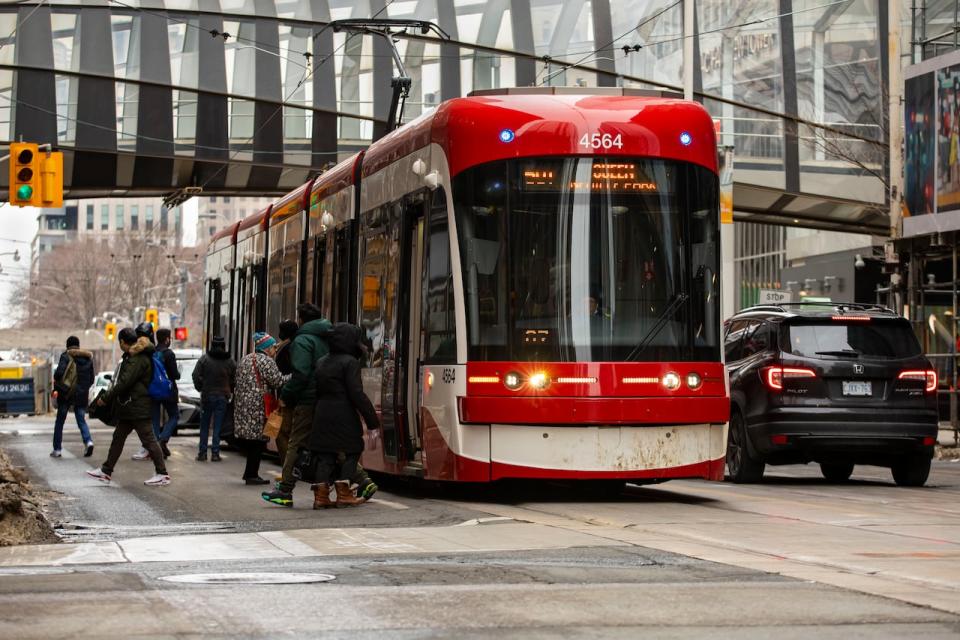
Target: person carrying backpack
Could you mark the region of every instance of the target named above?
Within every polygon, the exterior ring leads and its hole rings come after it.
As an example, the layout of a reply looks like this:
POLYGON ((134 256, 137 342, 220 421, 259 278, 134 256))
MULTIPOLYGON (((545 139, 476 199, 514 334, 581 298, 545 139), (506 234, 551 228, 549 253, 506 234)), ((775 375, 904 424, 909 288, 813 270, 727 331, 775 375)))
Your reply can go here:
POLYGON ((62 455, 62 434, 67 414, 72 406, 84 444, 84 457, 90 457, 95 449, 85 416, 88 405, 88 394, 94 380, 94 367, 91 352, 80 349, 79 339, 75 336, 69 336, 66 341, 66 350, 60 357, 54 376, 54 390, 58 403, 57 414, 54 427, 53 446, 50 456, 59 459, 62 455))
MULTIPOLYGON (((156 350, 154 354, 154 377, 148 390, 152 400, 152 419, 153 429, 165 459, 170 457, 170 451, 167 445, 179 422, 178 389, 176 383, 180 376, 176 361, 176 356, 170 348, 171 334, 170 329, 162 328, 156 331, 156 350), (167 420, 161 427, 162 412, 166 412, 167 420)), ((135 460, 145 460, 150 458, 149 452, 142 448, 131 457, 135 460)), ((153 326, 145 322, 137 329, 144 329, 137 334, 150 337, 146 329, 153 326)))
POLYGON ((87 475, 106 483, 110 482, 116 464, 122 454, 125 441, 132 431, 136 431, 144 448, 150 452, 156 473, 143 483, 149 486, 164 486, 170 484, 171 479, 167 472, 161 450, 153 432, 151 421, 151 400, 148 390, 154 377, 153 355, 155 348, 147 337, 138 335, 129 327, 121 330, 117 337, 123 356, 116 377, 108 391, 97 401, 98 405, 112 407, 117 422, 106 461, 99 468, 86 471, 87 475))

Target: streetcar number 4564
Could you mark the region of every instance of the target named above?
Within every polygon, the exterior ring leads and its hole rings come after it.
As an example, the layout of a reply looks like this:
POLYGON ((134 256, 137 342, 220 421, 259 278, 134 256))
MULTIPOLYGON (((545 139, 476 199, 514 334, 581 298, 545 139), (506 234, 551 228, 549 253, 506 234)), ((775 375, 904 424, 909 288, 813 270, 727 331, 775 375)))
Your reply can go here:
POLYGON ((599 134, 601 133, 594 133, 592 134, 584 134, 579 141, 579 145, 583 147, 595 149, 610 149, 615 147, 619 149, 623 148, 622 134, 613 135, 609 133, 599 134))

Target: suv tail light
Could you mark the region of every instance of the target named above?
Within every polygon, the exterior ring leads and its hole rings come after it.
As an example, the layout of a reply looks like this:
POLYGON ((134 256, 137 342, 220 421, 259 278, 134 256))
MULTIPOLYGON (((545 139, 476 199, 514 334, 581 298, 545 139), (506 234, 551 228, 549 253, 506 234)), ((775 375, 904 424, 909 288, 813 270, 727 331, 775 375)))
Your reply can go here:
POLYGON ((762 370, 763 381, 770 390, 777 391, 783 390, 783 382, 788 379, 815 378, 816 374, 812 369, 793 367, 769 366, 762 370))
POLYGON ((924 380, 926 392, 932 392, 936 391, 938 383, 938 376, 936 370, 906 370, 908 371, 903 371, 898 375, 898 379, 903 380, 903 379, 924 380))

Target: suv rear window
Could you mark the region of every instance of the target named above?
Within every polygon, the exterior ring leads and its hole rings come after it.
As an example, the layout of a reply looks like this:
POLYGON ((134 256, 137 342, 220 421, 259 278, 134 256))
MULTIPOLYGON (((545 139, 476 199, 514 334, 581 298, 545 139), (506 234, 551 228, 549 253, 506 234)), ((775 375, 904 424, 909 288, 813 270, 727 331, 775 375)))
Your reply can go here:
POLYGON ((856 322, 804 323, 791 323, 787 325, 785 351, 799 356, 812 357, 832 356, 837 357, 860 357, 890 359, 898 359, 914 357, 921 354, 921 348, 909 324, 900 321, 892 322, 875 321, 867 322, 856 322))

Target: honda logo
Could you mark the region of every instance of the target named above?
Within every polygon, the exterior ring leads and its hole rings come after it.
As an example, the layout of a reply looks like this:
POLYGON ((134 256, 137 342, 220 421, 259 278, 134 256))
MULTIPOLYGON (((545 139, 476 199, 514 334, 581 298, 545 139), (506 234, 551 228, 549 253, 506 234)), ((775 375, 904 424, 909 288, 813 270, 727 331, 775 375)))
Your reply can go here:
POLYGON ((859 374, 863 374, 864 372, 864 366, 861 364, 855 364, 854 363, 853 368, 854 373, 859 374))

